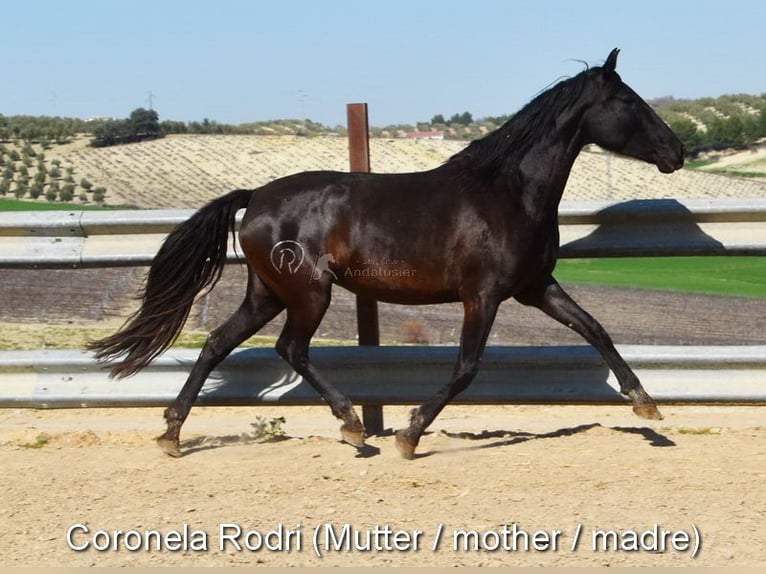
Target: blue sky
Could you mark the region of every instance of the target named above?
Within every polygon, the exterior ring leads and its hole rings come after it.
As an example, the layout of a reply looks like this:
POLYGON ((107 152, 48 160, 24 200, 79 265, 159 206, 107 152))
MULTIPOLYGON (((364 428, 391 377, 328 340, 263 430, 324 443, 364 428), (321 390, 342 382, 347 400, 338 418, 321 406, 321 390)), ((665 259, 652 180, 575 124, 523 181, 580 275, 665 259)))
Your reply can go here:
POLYGON ((599 65, 614 46, 622 48, 617 71, 644 98, 664 96, 693 97, 766 92, 763 41, 766 1, 646 1, 396 0, 215 0, 37 0, 32 2, 0 0, 2 75, 0 87, 0 114, 127 117, 134 108, 153 105, 162 119, 189 121, 207 118, 227 123, 306 117, 329 125, 344 124, 346 102, 365 101, 370 104, 370 123, 379 126, 428 120, 434 115, 470 111, 476 117, 514 112, 555 80, 582 70, 580 60, 599 65))

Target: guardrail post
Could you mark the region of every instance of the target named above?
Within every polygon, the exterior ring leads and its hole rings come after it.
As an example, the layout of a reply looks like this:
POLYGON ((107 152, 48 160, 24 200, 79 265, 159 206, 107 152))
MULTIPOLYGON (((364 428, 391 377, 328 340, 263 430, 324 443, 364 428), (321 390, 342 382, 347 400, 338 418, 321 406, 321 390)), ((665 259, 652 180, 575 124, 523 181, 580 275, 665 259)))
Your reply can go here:
MULTIPOLYGON (((350 172, 370 172, 370 162, 368 116, 366 103, 349 103, 347 107, 347 114, 350 172)), ((371 298, 357 295, 356 300, 358 335, 358 345, 363 346, 379 346, 378 306, 377 301, 371 298)), ((362 415, 367 432, 371 434, 380 434, 383 430, 383 411, 381 405, 362 405, 362 415)))

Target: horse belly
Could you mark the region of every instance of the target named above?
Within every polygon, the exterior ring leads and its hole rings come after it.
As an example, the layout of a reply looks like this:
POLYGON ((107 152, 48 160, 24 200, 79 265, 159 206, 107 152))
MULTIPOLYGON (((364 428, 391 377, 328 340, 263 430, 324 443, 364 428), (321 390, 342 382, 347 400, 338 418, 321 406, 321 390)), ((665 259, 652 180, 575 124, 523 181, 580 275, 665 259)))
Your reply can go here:
POLYGON ((430 265, 419 265, 411 260, 385 257, 362 257, 357 259, 352 258, 345 264, 335 266, 336 283, 342 287, 357 294, 371 297, 379 301, 402 304, 431 304, 458 301, 458 287, 445 280, 443 271, 433 271, 430 265))

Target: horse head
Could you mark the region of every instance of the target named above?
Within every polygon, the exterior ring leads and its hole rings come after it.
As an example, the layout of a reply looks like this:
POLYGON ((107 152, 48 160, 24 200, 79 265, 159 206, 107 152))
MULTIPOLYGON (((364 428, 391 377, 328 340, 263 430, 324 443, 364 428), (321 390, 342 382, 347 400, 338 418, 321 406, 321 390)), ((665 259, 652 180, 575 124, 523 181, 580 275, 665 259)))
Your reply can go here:
POLYGON ((671 173, 683 166, 685 150, 682 143, 667 125, 645 101, 621 79, 616 70, 616 65, 619 49, 613 49, 602 66, 593 68, 586 73, 592 78, 596 90, 593 103, 583 116, 581 127, 585 143, 594 143, 610 151, 654 164, 662 173, 671 173))

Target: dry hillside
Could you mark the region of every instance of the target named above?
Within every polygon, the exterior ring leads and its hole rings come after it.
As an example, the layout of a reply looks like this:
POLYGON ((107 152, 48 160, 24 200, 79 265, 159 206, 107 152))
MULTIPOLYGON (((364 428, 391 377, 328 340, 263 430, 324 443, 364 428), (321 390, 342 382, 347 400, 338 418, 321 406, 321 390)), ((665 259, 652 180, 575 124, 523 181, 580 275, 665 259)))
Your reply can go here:
MULTIPOLYGON (((316 137, 276 136, 221 136, 183 135, 137 144, 95 149, 79 145, 63 146, 48 153, 76 167, 76 178, 85 177, 96 185, 107 188, 107 203, 113 205, 127 204, 145 208, 195 208, 231 189, 257 187, 275 178, 301 171, 321 169, 348 170, 348 151, 346 138, 327 136, 316 137)), ((736 178, 684 170, 668 176, 645 164, 594 150, 581 153, 570 178, 565 198, 598 200, 671 197, 679 198, 766 197, 766 180, 736 178)), ((371 140, 371 162, 374 171, 385 172, 417 171, 436 167, 465 146, 465 142, 447 140, 433 141, 376 138, 371 140)))

